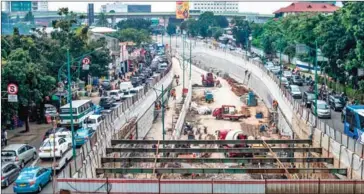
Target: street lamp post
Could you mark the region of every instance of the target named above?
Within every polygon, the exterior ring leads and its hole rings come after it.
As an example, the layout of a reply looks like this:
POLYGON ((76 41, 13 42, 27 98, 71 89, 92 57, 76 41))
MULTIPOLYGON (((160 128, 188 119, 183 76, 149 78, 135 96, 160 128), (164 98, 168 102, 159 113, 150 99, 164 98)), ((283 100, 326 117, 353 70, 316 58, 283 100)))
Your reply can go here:
MULTIPOLYGON (((162 95, 161 99, 162 103, 161 105, 162 115, 162 136, 164 142, 165 139, 165 132, 164 117, 164 88, 162 83, 161 93, 162 95)), ((163 143, 163 148, 165 148, 164 145, 163 143)))
POLYGON ((190 38, 190 63, 189 76, 189 80, 191 80, 192 66, 192 41, 190 38))
POLYGON ((185 88, 185 56, 184 58, 185 54, 185 36, 184 35, 182 36, 183 50, 182 60, 183 66, 183 88, 185 88))
POLYGON ((318 50, 317 46, 318 48, 317 44, 317 40, 315 40, 315 114, 317 117, 317 106, 318 92, 318 88, 317 84, 318 82, 317 67, 317 60, 318 54, 317 50, 318 50))
POLYGON ((72 142, 73 158, 75 165, 75 167, 77 170, 76 165, 77 165, 76 158, 76 151, 75 144, 74 133, 73 116, 72 99, 71 81, 71 79, 70 56, 69 49, 67 49, 67 69, 68 87, 68 95, 70 107, 70 120, 71 124, 72 140, 72 142))

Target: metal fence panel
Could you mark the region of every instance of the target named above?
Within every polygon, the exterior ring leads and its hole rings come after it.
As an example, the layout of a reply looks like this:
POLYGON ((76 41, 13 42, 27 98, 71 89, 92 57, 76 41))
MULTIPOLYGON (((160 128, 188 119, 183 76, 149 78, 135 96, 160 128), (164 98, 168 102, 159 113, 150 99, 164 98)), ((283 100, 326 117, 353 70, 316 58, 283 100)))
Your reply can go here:
POLYGON ((355 144, 355 153, 360 156, 362 156, 363 148, 363 144, 359 144, 361 143, 358 141, 356 141, 355 144))
POLYGON ((348 145, 349 137, 347 135, 343 134, 340 136, 342 136, 341 141, 342 139, 341 143, 343 146, 348 147, 348 145))
POLYGON ((318 181, 316 180, 305 180, 301 179, 303 180, 267 180, 266 183, 266 194, 290 194, 294 193, 307 194, 318 193, 319 190, 318 185, 318 181))
POLYGON ((330 137, 334 139, 335 139, 335 129, 334 129, 330 127, 330 137))
POLYGON ((348 145, 349 146, 347 146, 349 150, 354 152, 355 148, 355 146, 356 140, 352 138, 349 138, 348 145))
POLYGON ((170 194, 171 193, 212 193, 212 187, 211 180, 160 180, 160 192, 161 194, 166 193, 170 194))
POLYGON ((335 131, 335 140, 339 143, 341 144, 342 142, 342 135, 340 131, 335 131))
POLYGON ((265 181, 263 180, 259 180, 239 181, 234 180, 228 181, 221 180, 223 181, 217 180, 219 181, 213 181, 213 193, 220 193, 227 194, 225 193, 234 194, 264 194, 265 192, 265 181))

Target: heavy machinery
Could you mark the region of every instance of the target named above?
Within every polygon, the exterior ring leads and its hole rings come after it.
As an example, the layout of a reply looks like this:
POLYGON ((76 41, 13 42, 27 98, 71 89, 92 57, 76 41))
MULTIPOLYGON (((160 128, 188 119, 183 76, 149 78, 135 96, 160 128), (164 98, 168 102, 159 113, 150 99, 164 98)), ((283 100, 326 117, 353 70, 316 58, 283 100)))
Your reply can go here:
MULTIPOLYGON (((244 134, 242 130, 227 130, 224 129, 216 131, 216 134, 218 138, 218 140, 239 140, 239 139, 243 140, 248 138, 248 136, 244 134)), ((254 155, 251 153, 238 153, 226 152, 225 155, 225 157, 251 157, 254 155)), ((219 146, 222 148, 246 148, 250 146, 243 143, 240 144, 224 144, 219 146)))
POLYGON ((223 105, 219 108, 215 108, 212 114, 216 119, 223 119, 227 118, 231 120, 239 120, 239 119, 244 117, 245 115, 238 113, 235 106, 233 105, 223 105))
POLYGON ((209 103, 213 102, 214 101, 214 97, 211 91, 206 90, 204 93, 205 101, 209 103))
POLYGON ((210 73, 208 73, 205 75, 201 75, 202 79, 202 85, 205 87, 213 87, 215 86, 215 82, 213 74, 209 72, 210 73))

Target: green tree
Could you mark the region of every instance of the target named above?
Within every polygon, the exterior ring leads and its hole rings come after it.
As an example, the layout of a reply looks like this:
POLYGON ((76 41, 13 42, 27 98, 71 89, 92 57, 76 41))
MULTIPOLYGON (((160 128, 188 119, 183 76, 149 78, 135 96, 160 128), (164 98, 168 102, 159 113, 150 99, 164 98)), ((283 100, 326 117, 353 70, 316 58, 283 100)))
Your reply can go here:
POLYGON ((31 22, 29 23, 34 24, 35 23, 34 16, 30 10, 26 15, 25 15, 23 20, 26 22, 31 22))
MULTIPOLYGON (((21 119, 25 121, 25 131, 28 132, 29 130, 29 115, 33 113, 30 112, 32 104, 44 104, 44 100, 46 96, 50 95, 55 87, 56 80, 51 76, 47 75, 45 71, 36 64, 32 62, 28 52, 21 49, 17 49, 10 54, 10 55, 6 65, 2 66, 2 90, 4 91, 9 83, 15 83, 19 86, 18 97, 18 105, 17 103, 19 109, 18 114, 21 119)), ((15 113, 14 109, 10 109, 8 110, 2 109, 2 112, 8 113, 15 113)), ((6 115, 7 119, 13 115, 6 115)), ((12 106, 6 106, 7 109, 12 106)))
POLYGON ((145 30, 139 30, 132 28, 126 28, 128 29, 119 30, 119 31, 112 34, 110 36, 117 38, 122 42, 129 41, 131 41, 139 45, 144 42, 151 42, 151 39, 148 32, 145 30))
POLYGON ((167 33, 170 35, 172 35, 176 33, 176 25, 172 23, 169 23, 167 27, 167 33))
POLYGON ((149 33, 151 30, 151 24, 152 26, 151 20, 148 20, 140 18, 129 18, 131 19, 123 20, 119 21, 116 25, 117 29, 121 29, 120 30, 129 28, 133 28, 139 30, 147 30, 149 33))
POLYGON ((214 23, 218 26, 222 28, 225 28, 229 26, 229 23, 226 17, 224 16, 214 16, 215 23, 214 21, 214 23))
POLYGON ((96 25, 99 26, 107 27, 109 23, 107 19, 107 15, 104 13, 100 13, 98 17, 98 21, 97 21, 96 25))

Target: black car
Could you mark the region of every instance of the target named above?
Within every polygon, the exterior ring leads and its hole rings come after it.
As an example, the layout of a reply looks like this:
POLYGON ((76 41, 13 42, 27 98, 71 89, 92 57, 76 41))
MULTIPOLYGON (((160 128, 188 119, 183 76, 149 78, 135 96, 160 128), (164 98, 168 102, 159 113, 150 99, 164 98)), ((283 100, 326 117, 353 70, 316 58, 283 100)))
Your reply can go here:
POLYGON ((309 108, 310 108, 312 103, 315 99, 315 94, 311 92, 306 91, 306 92, 303 93, 302 100, 306 107, 309 108))
POLYGON ((339 111, 343 109, 345 107, 345 103, 344 99, 340 96, 334 95, 330 95, 329 98, 329 104, 330 108, 331 108, 335 111, 339 111))
POLYGON ((141 79, 139 77, 135 76, 131 78, 131 82, 134 88, 135 87, 136 87, 140 85, 141 79))
POLYGON ((142 73, 138 76, 140 79, 141 83, 143 83, 143 85, 146 81, 147 77, 144 73, 142 73))
MULTIPOLYGON (((54 131, 53 127, 52 129, 47 130, 43 137, 43 141, 44 140, 50 136, 50 134, 53 134, 53 129, 54 131)), ((55 130, 56 133, 61 132, 71 131, 69 129, 62 127, 57 127, 55 130)))
POLYGON ((112 98, 110 97, 103 97, 100 99, 99 106, 100 106, 104 108, 105 109, 109 109, 113 107, 113 103, 116 101, 112 98))
POLYGON ((103 89, 106 90, 111 90, 112 88, 110 81, 103 81, 102 84, 103 89))
POLYGON ((299 77, 301 76, 295 75, 293 77, 292 75, 291 83, 294 85, 303 86, 303 80, 299 77))

